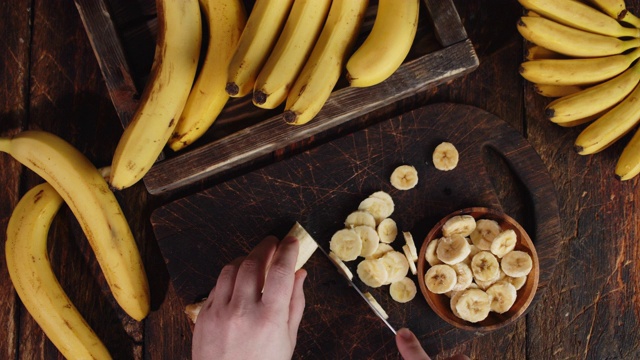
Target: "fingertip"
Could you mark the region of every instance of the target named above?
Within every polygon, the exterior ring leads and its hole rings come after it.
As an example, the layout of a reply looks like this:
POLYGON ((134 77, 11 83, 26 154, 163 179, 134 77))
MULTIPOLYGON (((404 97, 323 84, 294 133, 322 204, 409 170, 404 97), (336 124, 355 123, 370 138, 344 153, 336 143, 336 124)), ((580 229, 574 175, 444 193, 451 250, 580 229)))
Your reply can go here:
POLYGON ((402 328, 398 330, 397 331, 397 336, 406 341, 411 340, 415 337, 413 333, 407 328, 402 328))

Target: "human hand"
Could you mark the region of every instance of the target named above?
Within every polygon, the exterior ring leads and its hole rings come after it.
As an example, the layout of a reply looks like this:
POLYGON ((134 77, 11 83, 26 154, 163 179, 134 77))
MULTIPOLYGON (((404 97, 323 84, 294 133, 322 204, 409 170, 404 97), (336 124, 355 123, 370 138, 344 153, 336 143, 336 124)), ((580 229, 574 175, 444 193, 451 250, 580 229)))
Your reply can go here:
POLYGON ((301 320, 305 304, 303 285, 306 274, 305 270, 294 271, 299 245, 297 239, 288 236, 280 242, 274 236, 266 237, 246 258, 239 258, 223 268, 214 287, 199 313, 193 335, 192 356, 194 360, 203 359, 288 359, 292 357, 296 342, 298 327, 301 320))
MULTIPOLYGON (((396 343, 399 351, 404 360, 430 360, 430 358, 425 352, 416 336, 407 328, 402 328, 397 331, 396 339, 396 343)), ((448 359, 449 360, 470 360, 467 356, 459 354, 448 359)))

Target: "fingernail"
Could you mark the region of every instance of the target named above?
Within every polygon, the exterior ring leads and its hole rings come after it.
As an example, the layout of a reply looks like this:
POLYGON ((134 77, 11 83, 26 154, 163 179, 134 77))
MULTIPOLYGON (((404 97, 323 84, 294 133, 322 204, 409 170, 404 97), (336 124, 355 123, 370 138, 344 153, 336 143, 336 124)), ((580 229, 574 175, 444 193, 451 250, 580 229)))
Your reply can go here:
POLYGON ((413 334, 409 329, 405 328, 402 328, 397 331, 397 334, 401 337, 406 340, 410 340, 413 338, 413 334))

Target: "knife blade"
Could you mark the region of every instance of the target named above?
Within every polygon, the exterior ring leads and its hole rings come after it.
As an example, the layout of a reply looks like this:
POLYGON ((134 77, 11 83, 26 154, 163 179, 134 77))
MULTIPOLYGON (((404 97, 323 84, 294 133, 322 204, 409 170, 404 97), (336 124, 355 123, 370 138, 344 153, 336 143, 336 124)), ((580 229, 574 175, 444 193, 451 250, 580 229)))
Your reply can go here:
POLYGON ((342 276, 348 283, 359 295, 367 304, 384 324, 392 331, 395 336, 396 331, 393 327, 385 318, 385 317, 376 307, 365 295, 347 275, 338 266, 325 250, 320 246, 318 246, 318 250, 324 254, 329 260, 337 269, 342 276))

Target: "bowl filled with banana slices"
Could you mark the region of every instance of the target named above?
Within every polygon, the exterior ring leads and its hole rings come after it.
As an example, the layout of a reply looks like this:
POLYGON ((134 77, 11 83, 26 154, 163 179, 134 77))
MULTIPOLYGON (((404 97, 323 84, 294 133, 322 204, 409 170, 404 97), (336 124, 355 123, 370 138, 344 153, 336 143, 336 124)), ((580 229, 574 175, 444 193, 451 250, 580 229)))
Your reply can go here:
POLYGON ((448 215, 435 225, 426 237, 419 253, 417 268, 417 275, 421 292, 434 312, 447 322, 459 328, 475 331, 492 331, 511 323, 524 314, 534 297, 539 282, 539 261, 533 242, 527 233, 518 222, 503 212, 487 208, 474 207, 456 211, 448 215))

